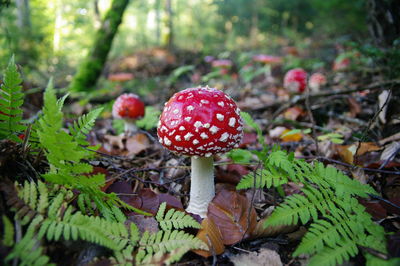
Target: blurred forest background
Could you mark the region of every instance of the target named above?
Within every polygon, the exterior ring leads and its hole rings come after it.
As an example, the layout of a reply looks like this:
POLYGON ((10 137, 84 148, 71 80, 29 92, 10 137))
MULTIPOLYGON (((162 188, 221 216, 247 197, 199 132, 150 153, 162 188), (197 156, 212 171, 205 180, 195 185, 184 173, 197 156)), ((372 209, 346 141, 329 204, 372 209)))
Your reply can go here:
MULTIPOLYGON (((300 65, 311 70, 323 67, 326 61, 332 61, 338 53, 338 45, 348 44, 352 41, 364 47, 373 44, 374 18, 382 16, 379 12, 396 7, 395 1, 353 0, 355 1, 339 0, 326 1, 320 0, 294 0, 290 1, 270 0, 151 0, 147 1, 109 0, 92 0, 88 1, 76 0, 2 0, 0 8, 0 64, 3 69, 11 55, 15 54, 17 63, 24 66, 24 74, 31 83, 42 86, 52 75, 55 79, 57 86, 65 87, 71 81, 78 66, 95 44, 95 36, 112 4, 125 5, 120 12, 124 17, 115 37, 108 57, 110 61, 129 56, 137 52, 156 47, 166 48, 175 55, 182 54, 186 51, 193 54, 183 60, 190 64, 206 55, 221 57, 230 57, 229 53, 260 52, 286 56, 294 46, 302 54, 304 59, 311 59, 289 64, 286 68, 300 65), (318 61, 321 56, 325 59, 318 61)), ((391 46, 398 32, 392 33, 390 37, 384 32, 391 46)), ((177 66, 183 64, 174 59, 169 60, 177 66)))

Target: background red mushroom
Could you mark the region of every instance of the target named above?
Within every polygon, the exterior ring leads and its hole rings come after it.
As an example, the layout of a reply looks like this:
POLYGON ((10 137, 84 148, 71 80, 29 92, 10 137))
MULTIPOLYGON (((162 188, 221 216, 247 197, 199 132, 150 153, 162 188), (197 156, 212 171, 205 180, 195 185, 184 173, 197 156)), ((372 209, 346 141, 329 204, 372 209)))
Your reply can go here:
POLYGON ((114 118, 119 119, 123 119, 125 124, 125 133, 129 135, 129 134, 133 134, 137 132, 137 128, 134 121, 143 117, 145 113, 145 106, 143 102, 139 98, 136 94, 130 93, 126 93, 128 94, 123 94, 118 97, 113 106, 112 114, 114 118))
POLYGON ((301 68, 296 68, 291 70, 290 70, 285 74, 284 81, 284 88, 293 93, 301 93, 305 91, 307 83, 307 72, 301 68))

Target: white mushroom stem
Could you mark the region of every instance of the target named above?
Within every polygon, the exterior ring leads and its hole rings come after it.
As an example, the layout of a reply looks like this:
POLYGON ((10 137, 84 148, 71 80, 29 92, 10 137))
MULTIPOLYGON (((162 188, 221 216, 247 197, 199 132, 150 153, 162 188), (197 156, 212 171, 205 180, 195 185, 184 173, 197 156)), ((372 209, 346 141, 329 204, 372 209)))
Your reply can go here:
POLYGON ((138 130, 137 126, 136 125, 134 120, 124 120, 125 124, 125 133, 129 135, 135 134, 138 130))
POLYGON ((186 210, 187 212, 199 215, 202 219, 206 217, 209 203, 211 202, 215 195, 214 174, 213 157, 199 157, 195 158, 194 155, 191 159, 191 179, 190 196, 189 205, 186 210))

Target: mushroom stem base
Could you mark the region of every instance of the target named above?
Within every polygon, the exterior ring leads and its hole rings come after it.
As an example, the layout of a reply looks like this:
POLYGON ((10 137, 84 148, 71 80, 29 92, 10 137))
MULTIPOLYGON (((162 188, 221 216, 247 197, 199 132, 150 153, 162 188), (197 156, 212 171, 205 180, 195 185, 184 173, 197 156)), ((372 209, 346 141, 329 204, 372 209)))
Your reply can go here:
POLYGON ((215 195, 214 174, 213 161, 213 157, 191 157, 191 176, 190 199, 189 204, 186 211, 190 213, 196 214, 203 218, 207 216, 208 205, 212 200, 215 195))
POLYGON ((124 130, 126 135, 132 136, 132 135, 137 133, 138 131, 138 129, 136 125, 135 126, 135 121, 125 121, 125 126, 124 130))

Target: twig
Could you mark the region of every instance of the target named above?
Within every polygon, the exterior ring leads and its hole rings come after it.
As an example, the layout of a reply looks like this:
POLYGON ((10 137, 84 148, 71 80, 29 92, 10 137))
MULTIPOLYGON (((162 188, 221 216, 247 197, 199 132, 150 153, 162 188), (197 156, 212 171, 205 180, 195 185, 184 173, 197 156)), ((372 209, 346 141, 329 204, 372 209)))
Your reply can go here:
MULTIPOLYGON (((382 89, 382 87, 391 87, 396 85, 400 85, 400 80, 388 80, 390 81, 379 82, 371 84, 367 86, 364 86, 353 88, 343 90, 339 90, 333 91, 335 90, 324 91, 313 93, 309 95, 310 99, 315 98, 326 97, 345 94, 349 94, 355 92, 363 91, 368 90, 373 90, 382 89)), ((288 101, 276 101, 272 104, 257 108, 252 109, 252 111, 264 111, 270 108, 281 106, 279 109, 281 111, 291 106, 300 102, 304 102, 306 99, 306 95, 300 95, 294 97, 288 101)))
POLYGON ((315 128, 316 124, 310 105, 310 90, 307 86, 306 94, 306 98, 305 103, 308 114, 310 121, 313 126, 312 135, 313 140, 316 147, 316 154, 318 157, 319 153, 319 149, 317 137, 315 128))
POLYGON ((313 157, 307 156, 309 157, 299 157, 297 158, 312 159, 316 159, 320 161, 324 161, 341 165, 353 169, 357 168, 366 171, 380 173, 398 175, 400 175, 400 171, 392 171, 377 169, 363 167, 355 165, 348 164, 344 162, 336 160, 323 157, 319 156, 317 157, 313 157))

